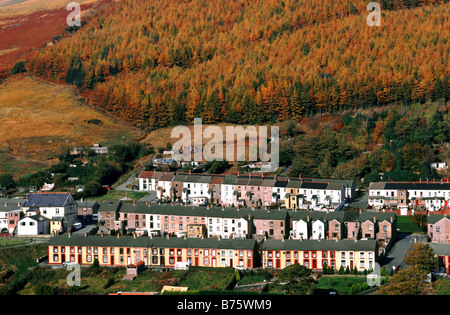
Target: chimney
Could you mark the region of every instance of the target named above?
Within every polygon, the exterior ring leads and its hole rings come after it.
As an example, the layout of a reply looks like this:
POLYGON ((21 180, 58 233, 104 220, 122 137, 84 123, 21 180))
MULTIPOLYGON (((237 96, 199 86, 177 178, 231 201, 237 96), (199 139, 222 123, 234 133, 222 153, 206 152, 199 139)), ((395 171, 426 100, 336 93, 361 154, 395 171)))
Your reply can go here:
POLYGON ((68 236, 70 239, 71 235, 71 231, 68 231, 68 236))
POLYGON ((134 207, 136 205, 136 201, 134 199, 133 203, 134 207))
POLYGON ((85 231, 84 236, 87 237, 88 235, 87 231, 86 233, 85 231))
POLYGON ((117 231, 117 238, 120 238, 120 231, 117 231))
POLYGON ((251 220, 251 216, 249 212, 248 215, 248 220, 251 220))
POLYGON ((168 233, 166 238, 169 239, 170 239, 170 235, 168 233))
POLYGON ((104 237, 104 233, 105 232, 101 231, 101 237, 104 237))
POLYGON ((136 232, 133 233, 133 238, 135 239, 137 236, 136 232))

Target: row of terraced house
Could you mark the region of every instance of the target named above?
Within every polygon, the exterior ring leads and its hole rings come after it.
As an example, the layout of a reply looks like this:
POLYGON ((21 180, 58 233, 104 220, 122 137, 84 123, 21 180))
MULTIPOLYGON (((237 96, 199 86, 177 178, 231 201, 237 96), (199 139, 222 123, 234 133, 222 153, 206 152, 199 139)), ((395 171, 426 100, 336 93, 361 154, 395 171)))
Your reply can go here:
POLYGON ((282 268, 298 263, 315 270, 323 270, 325 266, 335 269, 344 268, 357 269, 358 271, 373 270, 379 259, 376 240, 266 240, 259 242, 254 239, 189 238, 170 237, 124 236, 119 234, 115 236, 95 235, 76 236, 68 234, 64 235, 53 236, 49 242, 48 249, 48 261, 50 265, 59 265, 70 262, 82 265, 92 265, 96 259, 101 266, 128 266, 143 263, 147 267, 175 267, 177 263, 186 263, 192 266, 213 267, 231 267, 251 269, 256 268, 282 268))
POLYGON ((99 230, 107 234, 115 233, 145 235, 157 235, 161 236, 174 235, 191 238, 249 239, 254 238, 260 240, 264 238, 278 240, 292 239, 299 240, 342 240, 349 239, 365 240, 370 239, 377 240, 380 250, 384 250, 396 236, 396 215, 392 213, 374 212, 358 212, 336 211, 331 212, 276 209, 265 209, 237 207, 201 206, 162 204, 152 204, 147 202, 129 203, 118 201, 102 203, 98 211, 98 218, 99 230))
POLYGON ((208 204, 229 207, 238 206, 253 207, 282 207, 287 209, 322 210, 338 210, 355 197, 355 186, 353 181, 349 180, 316 179, 310 178, 297 178, 273 175, 269 176, 262 174, 230 175, 202 174, 148 171, 142 171, 139 177, 139 191, 155 191, 159 200, 177 201, 195 205, 204 205, 208 204))
POLYGON ((410 214, 414 211, 423 211, 448 213, 450 202, 450 181, 442 179, 438 181, 399 182, 372 182, 369 186, 369 190, 368 205, 375 209, 398 209, 398 214, 405 215, 410 214))

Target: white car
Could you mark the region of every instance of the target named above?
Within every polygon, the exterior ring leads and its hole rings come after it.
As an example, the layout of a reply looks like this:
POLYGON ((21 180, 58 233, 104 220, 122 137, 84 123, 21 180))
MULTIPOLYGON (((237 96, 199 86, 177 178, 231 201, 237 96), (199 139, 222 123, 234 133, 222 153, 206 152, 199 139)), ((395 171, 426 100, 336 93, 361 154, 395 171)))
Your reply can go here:
POLYGON ((79 222, 77 222, 73 224, 73 228, 76 230, 80 230, 82 228, 82 224, 79 222))

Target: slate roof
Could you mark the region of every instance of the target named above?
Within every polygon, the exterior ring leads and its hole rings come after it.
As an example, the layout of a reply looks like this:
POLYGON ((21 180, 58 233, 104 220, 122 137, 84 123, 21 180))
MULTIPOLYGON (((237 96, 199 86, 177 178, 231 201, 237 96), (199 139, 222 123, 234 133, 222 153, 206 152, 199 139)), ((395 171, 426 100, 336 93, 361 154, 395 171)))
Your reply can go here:
POLYGON ((39 215, 27 216, 26 216, 19 221, 21 221, 28 218, 33 220, 36 221, 49 221, 49 219, 48 218, 38 214, 39 215))
POLYGON ((348 250, 355 251, 376 251, 377 245, 377 240, 337 240, 339 241, 326 239, 324 240, 313 240, 309 239, 303 240, 280 240, 268 239, 264 241, 262 246, 262 250, 318 250, 316 251, 325 250, 340 250, 344 251, 348 250))
POLYGON ((151 238, 146 236, 139 237, 121 236, 91 236, 80 236, 57 235, 49 239, 48 246, 87 246, 110 247, 143 247, 150 248, 154 247, 173 248, 197 248, 220 249, 241 249, 252 250, 256 248, 257 244, 256 240, 250 239, 229 239, 201 238, 181 238, 173 237, 169 238, 163 237, 155 237, 151 238))
POLYGON ((7 212, 21 209, 21 205, 22 205, 25 203, 26 199, 20 199, 4 198, 0 198, 0 212, 7 212), (20 202, 20 206, 19 204, 20 202))
POLYGON ((371 183, 369 187, 371 189, 376 189, 397 190, 450 190, 450 182, 379 182, 377 183, 371 183))
POLYGON ((70 195, 70 193, 38 193, 34 194, 30 194, 28 199, 22 207, 63 207, 65 206, 70 195))
POLYGON ((433 250, 436 255, 443 256, 450 256, 450 244, 438 243, 428 243, 433 250))
POLYGON ((441 220, 441 219, 446 218, 448 219, 446 220, 450 220, 450 215, 434 214, 432 215, 427 216, 427 224, 434 224, 441 220))
POLYGON ((222 183, 223 184, 234 185, 236 182, 237 176, 235 175, 226 175, 222 183))

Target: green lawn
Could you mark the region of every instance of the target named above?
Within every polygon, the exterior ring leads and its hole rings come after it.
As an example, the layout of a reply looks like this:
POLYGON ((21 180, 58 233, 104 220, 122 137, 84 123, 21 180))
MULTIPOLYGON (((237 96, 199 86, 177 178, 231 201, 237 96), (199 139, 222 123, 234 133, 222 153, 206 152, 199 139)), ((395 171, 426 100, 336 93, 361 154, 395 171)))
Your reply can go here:
POLYGON ((317 286, 317 289, 332 289, 337 290, 338 294, 343 295, 350 294, 351 287, 358 284, 362 287, 366 280, 364 276, 324 276, 319 279, 317 286))
POLYGON ((450 278, 445 278, 447 279, 439 279, 435 282, 434 286, 435 288, 434 295, 450 295, 450 278))
MULTIPOLYGON (((412 216, 397 216, 397 227, 401 233, 417 233, 419 232, 419 228, 417 224, 413 221, 414 217, 412 216)), ((422 229, 422 233, 427 233, 425 224, 422 229)))

